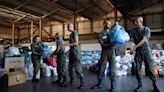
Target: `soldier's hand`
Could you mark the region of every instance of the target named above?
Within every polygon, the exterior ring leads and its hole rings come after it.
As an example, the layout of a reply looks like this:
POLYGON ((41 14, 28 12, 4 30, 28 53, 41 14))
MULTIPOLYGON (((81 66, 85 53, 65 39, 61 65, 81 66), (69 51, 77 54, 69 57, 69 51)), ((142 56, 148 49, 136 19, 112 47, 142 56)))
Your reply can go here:
POLYGON ((64 46, 69 46, 69 44, 67 43, 65 43, 64 46))
POLYGON ((136 50, 131 48, 131 49, 128 51, 133 52, 136 50))
POLYGON ((61 48, 65 48, 66 46, 67 45, 62 45, 61 48))
POLYGON ((108 44, 101 44, 105 47, 108 47, 108 44))
POLYGON ((118 48, 118 45, 116 44, 114 44, 114 48, 118 48))

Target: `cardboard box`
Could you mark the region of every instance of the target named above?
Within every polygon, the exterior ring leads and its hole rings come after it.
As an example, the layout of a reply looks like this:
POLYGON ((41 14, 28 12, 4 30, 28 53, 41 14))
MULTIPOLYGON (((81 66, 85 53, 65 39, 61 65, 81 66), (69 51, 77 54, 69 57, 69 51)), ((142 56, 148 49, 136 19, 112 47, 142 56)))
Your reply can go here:
POLYGON ((6 71, 9 71, 10 69, 19 68, 23 68, 24 66, 24 58, 22 57, 6 57, 5 60, 5 67, 6 71))
POLYGON ((19 84, 26 83, 26 76, 25 72, 21 71, 19 72, 13 72, 8 74, 8 83, 7 81, 8 85, 9 86, 18 85, 19 84))

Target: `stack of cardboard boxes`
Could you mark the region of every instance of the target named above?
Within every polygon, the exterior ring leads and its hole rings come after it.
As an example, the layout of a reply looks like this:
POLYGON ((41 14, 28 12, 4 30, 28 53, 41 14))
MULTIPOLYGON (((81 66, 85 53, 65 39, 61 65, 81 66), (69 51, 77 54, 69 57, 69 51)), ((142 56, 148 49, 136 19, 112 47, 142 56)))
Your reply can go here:
POLYGON ((5 64, 4 68, 6 69, 8 77, 6 82, 4 82, 8 84, 6 85, 9 86, 25 83, 26 81, 26 75, 24 67, 24 58, 22 57, 6 57, 5 60, 5 64))

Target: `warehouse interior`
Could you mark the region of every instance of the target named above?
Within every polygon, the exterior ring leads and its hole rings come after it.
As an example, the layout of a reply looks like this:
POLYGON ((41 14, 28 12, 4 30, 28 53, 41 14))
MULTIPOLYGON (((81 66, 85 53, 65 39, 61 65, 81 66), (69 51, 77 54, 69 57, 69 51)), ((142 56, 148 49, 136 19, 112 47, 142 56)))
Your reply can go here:
MULTIPOLYGON (((112 29, 115 25, 115 22, 124 27, 127 32, 136 27, 134 21, 137 16, 142 16, 144 20, 143 25, 150 27, 151 31, 151 35, 150 42, 154 58, 157 64, 158 70, 158 79, 159 89, 164 92, 164 87, 163 89, 164 81, 164 49, 163 51, 164 45, 164 0, 0 0, 0 59, 6 63, 6 59, 5 52, 7 47, 11 46, 15 46, 19 48, 29 47, 33 41, 34 37, 37 35, 41 38, 41 42, 49 46, 54 51, 56 47, 55 36, 57 32, 61 35, 65 42, 68 43, 70 34, 67 29, 67 23, 74 23, 74 29, 78 32, 79 38, 79 47, 81 51, 82 55, 82 63, 84 67, 83 71, 86 79, 86 89, 80 90, 70 87, 63 88, 52 84, 51 82, 56 78, 54 77, 50 77, 50 74, 46 75, 45 73, 46 78, 42 78, 38 84, 30 82, 29 74, 27 74, 27 79, 26 83, 19 83, 19 85, 10 86, 6 88, 0 87, 1 92, 11 92, 14 90, 17 92, 38 92, 51 91, 49 92, 59 91, 68 92, 75 91, 79 92, 84 91, 89 92, 108 91, 109 85, 108 77, 105 77, 104 82, 104 88, 100 90, 93 90, 88 89, 96 82, 97 75, 89 72, 90 67, 98 61, 100 57, 101 51, 101 47, 99 43, 97 38, 99 33, 103 30, 103 20, 110 20, 112 24, 112 29)), ((135 77, 127 73, 119 75, 117 85, 118 85, 117 92, 132 92, 135 88, 134 81, 137 86, 137 81, 135 81, 135 77)), ((144 92, 151 92, 152 85, 147 77, 144 77, 144 92)), ((133 42, 129 42, 120 48, 124 55, 126 51, 125 49, 133 47, 133 42)), ((27 67, 25 69, 26 73, 30 73, 32 72, 31 68, 25 66, 27 62, 25 60, 23 67, 27 67)), ((68 51, 70 47, 66 46, 66 51, 68 51)), ((0 80, 1 85, 2 80, 0 80)))

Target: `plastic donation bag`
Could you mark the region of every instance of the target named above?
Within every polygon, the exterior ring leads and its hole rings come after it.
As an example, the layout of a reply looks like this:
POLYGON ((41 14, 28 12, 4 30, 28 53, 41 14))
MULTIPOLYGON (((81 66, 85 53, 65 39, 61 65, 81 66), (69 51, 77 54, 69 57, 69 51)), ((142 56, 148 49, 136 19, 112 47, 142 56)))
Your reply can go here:
POLYGON ((119 45, 123 45, 124 44, 130 40, 130 36, 129 35, 122 26, 118 25, 118 22, 116 22, 116 24, 113 30, 114 32, 111 39, 108 39, 113 43, 115 43, 119 45))

